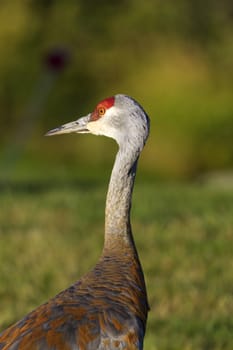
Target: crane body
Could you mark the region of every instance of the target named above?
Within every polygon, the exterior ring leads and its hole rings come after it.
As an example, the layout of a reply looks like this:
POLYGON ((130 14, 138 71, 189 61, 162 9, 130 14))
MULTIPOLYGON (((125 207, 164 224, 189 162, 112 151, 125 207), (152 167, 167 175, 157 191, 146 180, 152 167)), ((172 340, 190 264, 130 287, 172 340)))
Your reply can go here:
POLYGON ((119 147, 111 177, 107 196, 105 214, 105 238, 102 254, 94 268, 75 283, 67 289, 37 308, 15 324, 0 333, 0 350, 122 350, 142 350, 146 327, 147 315, 149 309, 143 272, 133 238, 130 219, 131 200, 138 159, 149 133, 149 119, 142 107, 134 100, 128 96, 119 94, 101 101, 92 113, 75 121, 50 131, 47 135, 53 135, 72 132, 83 133, 90 133, 112 137, 117 141, 119 147))

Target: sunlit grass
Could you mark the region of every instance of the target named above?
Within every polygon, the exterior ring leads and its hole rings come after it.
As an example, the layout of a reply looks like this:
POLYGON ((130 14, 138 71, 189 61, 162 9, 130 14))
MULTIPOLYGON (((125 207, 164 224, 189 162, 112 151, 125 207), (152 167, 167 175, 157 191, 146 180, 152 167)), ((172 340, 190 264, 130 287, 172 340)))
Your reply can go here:
MULTIPOLYGON (((147 350, 164 349, 232 349, 232 279, 233 193, 195 185, 169 185, 137 183, 134 195, 132 218, 135 239, 144 269, 147 283, 151 309, 149 317, 145 346, 147 350)), ((48 186, 35 187, 28 190, 19 186, 13 189, 9 188, 1 192, 0 231, 0 325, 1 329, 20 318, 29 311, 71 284, 94 265, 101 251, 103 240, 104 204, 106 187, 101 185, 89 186, 55 184, 50 190, 48 186)))

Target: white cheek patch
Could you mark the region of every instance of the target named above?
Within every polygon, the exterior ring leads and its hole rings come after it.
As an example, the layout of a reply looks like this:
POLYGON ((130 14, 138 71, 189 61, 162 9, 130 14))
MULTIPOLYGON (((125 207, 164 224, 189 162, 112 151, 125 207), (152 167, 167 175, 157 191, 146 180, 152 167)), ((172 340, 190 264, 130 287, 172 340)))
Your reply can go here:
POLYGON ((96 135, 101 135, 102 133, 102 127, 104 126, 100 125, 103 123, 101 123, 101 119, 97 119, 99 120, 89 122, 87 125, 88 130, 92 133, 96 135))
POLYGON ((116 130, 112 127, 103 122, 102 118, 101 120, 100 118, 99 120, 91 122, 90 121, 87 125, 88 130, 93 134, 98 135, 102 135, 116 139, 116 130))

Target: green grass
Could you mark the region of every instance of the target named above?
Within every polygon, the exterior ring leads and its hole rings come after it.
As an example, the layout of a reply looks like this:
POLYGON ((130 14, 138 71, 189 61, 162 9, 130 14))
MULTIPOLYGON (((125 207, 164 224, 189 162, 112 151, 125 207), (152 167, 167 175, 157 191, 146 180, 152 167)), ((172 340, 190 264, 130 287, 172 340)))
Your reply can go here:
MULTIPOLYGON (((145 345, 146 350, 195 349, 233 349, 232 331, 233 323, 232 273, 233 269, 232 249, 233 231, 233 191, 226 191, 198 185, 187 185, 143 184, 138 182, 135 189, 132 216, 134 234, 146 278, 151 309, 149 316, 145 345)), ((104 206, 106 187, 99 184, 92 186, 75 184, 67 185, 60 184, 51 186, 26 186, 20 185, 1 189, 0 200, 0 329, 4 328, 21 317, 29 311, 68 286, 94 265, 101 251, 103 239, 104 206)))

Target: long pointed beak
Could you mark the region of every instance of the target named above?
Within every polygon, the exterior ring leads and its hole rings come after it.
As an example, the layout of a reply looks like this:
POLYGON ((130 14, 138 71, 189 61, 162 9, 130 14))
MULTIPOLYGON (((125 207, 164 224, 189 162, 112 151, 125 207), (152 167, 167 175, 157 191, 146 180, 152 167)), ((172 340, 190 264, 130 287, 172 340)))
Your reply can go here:
POLYGON ((90 120, 91 114, 87 114, 89 115, 80 118, 75 121, 67 123, 51 130, 46 133, 45 136, 51 136, 60 134, 71 133, 89 133, 90 131, 88 130, 87 125, 90 120))

